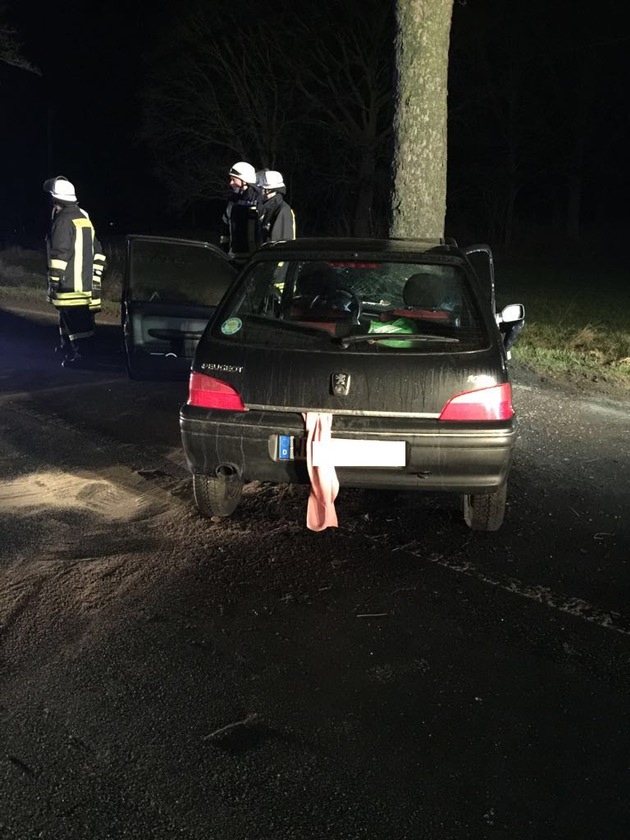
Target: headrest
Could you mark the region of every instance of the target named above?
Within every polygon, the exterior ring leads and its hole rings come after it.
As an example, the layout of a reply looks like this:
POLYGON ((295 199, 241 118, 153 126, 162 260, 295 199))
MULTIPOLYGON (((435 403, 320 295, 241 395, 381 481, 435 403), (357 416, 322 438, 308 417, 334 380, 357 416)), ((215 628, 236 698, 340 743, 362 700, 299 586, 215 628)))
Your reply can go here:
POLYGON ((409 277, 403 288, 402 295, 404 303, 408 306, 412 306, 430 308, 440 308, 444 300, 444 290, 442 280, 429 272, 418 272, 409 277))

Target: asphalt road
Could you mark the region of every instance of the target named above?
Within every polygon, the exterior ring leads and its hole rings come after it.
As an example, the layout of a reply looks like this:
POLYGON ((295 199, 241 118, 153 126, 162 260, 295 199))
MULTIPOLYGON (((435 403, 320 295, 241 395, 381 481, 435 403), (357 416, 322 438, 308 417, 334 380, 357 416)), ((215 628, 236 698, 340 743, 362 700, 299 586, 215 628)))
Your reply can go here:
POLYGON ((630 819, 630 517, 630 402, 552 388, 515 369, 515 398, 520 432, 505 524, 497 534, 473 534, 465 526, 455 498, 342 490, 338 501, 339 529, 315 535, 305 529, 306 488, 252 486, 233 519, 214 522, 197 516, 179 442, 176 415, 187 385, 129 382, 122 368, 115 327, 100 328, 109 363, 96 372, 62 370, 51 354, 55 327, 49 318, 0 312, 0 839, 118 838, 251 840, 529 838, 627 838, 630 819))

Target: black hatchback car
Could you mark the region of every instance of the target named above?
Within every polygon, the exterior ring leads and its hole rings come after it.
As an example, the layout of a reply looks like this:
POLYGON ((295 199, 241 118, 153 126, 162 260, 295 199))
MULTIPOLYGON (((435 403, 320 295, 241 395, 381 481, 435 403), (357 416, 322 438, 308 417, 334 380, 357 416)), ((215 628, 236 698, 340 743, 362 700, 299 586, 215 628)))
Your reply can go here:
POLYGON ((305 414, 311 412, 332 414, 331 452, 340 486, 460 493, 465 521, 472 529, 491 531, 502 525, 516 430, 505 348, 505 332, 522 324, 525 309, 517 303, 495 312, 493 255, 485 244, 461 249, 455 243, 408 240, 303 239, 266 246, 254 254, 215 309, 194 353, 187 402, 180 411, 180 430, 199 510, 206 515, 229 516, 239 503, 245 481, 309 483, 305 453, 305 414))

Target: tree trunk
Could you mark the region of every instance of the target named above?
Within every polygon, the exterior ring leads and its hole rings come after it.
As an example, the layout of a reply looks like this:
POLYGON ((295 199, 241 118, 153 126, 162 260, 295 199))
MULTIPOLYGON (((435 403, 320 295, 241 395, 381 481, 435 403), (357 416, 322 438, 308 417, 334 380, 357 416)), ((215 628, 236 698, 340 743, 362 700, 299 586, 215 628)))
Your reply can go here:
POLYGON ((390 235, 397 237, 433 238, 443 236, 446 211, 447 103, 449 44, 453 0, 396 0, 397 11, 396 60, 396 112, 394 125, 395 139, 390 235))

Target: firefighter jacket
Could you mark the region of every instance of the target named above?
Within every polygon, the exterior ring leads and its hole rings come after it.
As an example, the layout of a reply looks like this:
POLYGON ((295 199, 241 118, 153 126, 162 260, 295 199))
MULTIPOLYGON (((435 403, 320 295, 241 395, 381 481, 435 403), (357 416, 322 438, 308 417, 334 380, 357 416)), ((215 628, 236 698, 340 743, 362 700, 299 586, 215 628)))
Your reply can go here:
POLYGON ((285 201, 281 189, 263 203, 261 218, 263 242, 286 240, 292 240, 296 238, 296 228, 295 215, 289 204, 285 201))
POLYGON ((56 307, 66 307, 87 306, 95 312, 101 307, 101 279, 106 260, 88 215, 76 204, 67 204, 57 211, 53 218, 47 240, 49 299, 56 307))
POLYGON ((260 219, 262 200, 261 193, 257 187, 249 186, 246 190, 239 192, 230 191, 227 204, 221 221, 220 236, 220 244, 227 252, 230 258, 238 260, 245 260, 262 244, 260 219))

